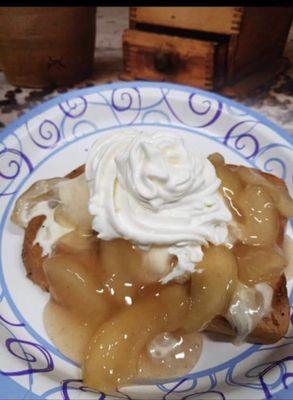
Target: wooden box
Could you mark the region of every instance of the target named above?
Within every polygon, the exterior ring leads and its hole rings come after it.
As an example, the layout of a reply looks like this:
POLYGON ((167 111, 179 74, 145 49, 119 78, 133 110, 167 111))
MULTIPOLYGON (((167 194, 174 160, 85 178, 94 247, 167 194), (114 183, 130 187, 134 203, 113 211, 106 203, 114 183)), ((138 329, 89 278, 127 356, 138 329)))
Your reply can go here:
POLYGON ((144 79, 158 81, 166 80, 172 82, 180 82, 184 84, 199 86, 208 89, 213 89, 213 84, 214 64, 217 51, 217 43, 210 41, 208 42, 200 40, 160 34, 131 30, 126 30, 123 37, 124 61, 124 71, 136 79, 144 79))
POLYGON ((293 14, 293 7, 130 7, 130 29, 126 30, 123 36, 124 70, 123 78, 128 79, 139 79, 175 82, 208 89, 221 91, 229 95, 240 95, 266 82, 282 69, 286 64, 282 56, 293 14))
POLYGON ((130 7, 130 26, 133 28, 142 23, 169 27, 186 29, 223 34, 229 34, 238 33, 242 14, 242 8, 238 7, 130 7))

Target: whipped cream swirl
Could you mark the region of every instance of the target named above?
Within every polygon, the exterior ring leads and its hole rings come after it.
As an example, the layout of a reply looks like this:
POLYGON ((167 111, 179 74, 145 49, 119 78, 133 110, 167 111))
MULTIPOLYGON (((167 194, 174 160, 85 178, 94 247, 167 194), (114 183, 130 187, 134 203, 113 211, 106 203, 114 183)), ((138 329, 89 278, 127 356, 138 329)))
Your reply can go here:
POLYGON ((156 245, 168 247, 169 254, 176 256, 178 261, 172 271, 162 279, 162 284, 184 274, 193 272, 196 264, 203 256, 201 247, 209 242, 218 245, 226 241, 227 233, 227 225, 231 220, 231 215, 218 191, 221 182, 217 177, 213 166, 208 159, 199 154, 195 145, 189 146, 180 135, 166 131, 149 133, 130 130, 100 136, 91 149, 86 165, 86 175, 90 193, 89 210, 93 217, 93 229, 98 232, 98 237, 104 240, 122 238, 131 241, 145 251, 156 245))

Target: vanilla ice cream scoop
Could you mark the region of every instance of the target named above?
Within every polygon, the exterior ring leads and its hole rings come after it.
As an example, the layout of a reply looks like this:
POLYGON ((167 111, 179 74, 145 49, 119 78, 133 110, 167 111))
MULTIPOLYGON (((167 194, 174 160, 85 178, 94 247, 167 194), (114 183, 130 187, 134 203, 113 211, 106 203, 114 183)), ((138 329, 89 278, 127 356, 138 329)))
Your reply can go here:
POLYGON ((121 238, 128 240, 145 251, 150 251, 153 246, 167 246, 169 254, 176 256, 178 261, 172 271, 162 279, 163 283, 194 270, 195 266, 203 257, 201 246, 209 242, 218 245, 226 241, 227 233, 227 225, 231 220, 231 215, 218 191, 221 182, 216 175, 215 169, 208 159, 199 154, 197 147, 186 143, 183 137, 165 130, 153 133, 142 133, 138 131, 130 130, 100 136, 91 149, 86 165, 86 176, 90 190, 89 210, 93 217, 93 229, 98 232, 98 237, 104 240, 111 240, 121 238))

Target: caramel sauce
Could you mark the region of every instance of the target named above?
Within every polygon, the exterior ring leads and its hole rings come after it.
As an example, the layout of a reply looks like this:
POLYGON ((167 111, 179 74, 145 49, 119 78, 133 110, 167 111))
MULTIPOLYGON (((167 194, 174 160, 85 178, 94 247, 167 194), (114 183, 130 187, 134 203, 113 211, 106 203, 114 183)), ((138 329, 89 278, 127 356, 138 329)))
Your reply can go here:
POLYGON ((50 299, 45 308, 43 317, 46 330, 48 335, 54 343, 57 348, 67 357, 79 365, 83 364, 82 363, 87 344, 95 331, 95 323, 91 320, 73 315, 70 311, 52 299, 50 299))

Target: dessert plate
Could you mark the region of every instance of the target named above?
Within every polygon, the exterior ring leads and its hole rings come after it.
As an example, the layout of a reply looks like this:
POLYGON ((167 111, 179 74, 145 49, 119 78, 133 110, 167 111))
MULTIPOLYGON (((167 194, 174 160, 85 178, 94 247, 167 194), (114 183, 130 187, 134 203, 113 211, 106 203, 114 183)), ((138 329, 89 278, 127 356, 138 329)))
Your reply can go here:
MULTIPOLYGON (((89 147, 100 133, 133 127, 149 131, 164 129, 192 134, 197 141, 199 150, 206 154, 218 151, 231 163, 253 166, 283 178, 293 195, 293 158, 292 139, 282 130, 251 110, 223 97, 197 89, 172 84, 158 83, 135 82, 105 85, 74 91, 57 97, 43 104, 20 118, 0 133, 0 377, 0 399, 64 399, 110 400, 115 398, 152 400, 207 399, 223 400, 227 399, 293 399, 293 317, 287 335, 275 345, 257 345, 245 344, 238 346, 205 337, 203 353, 199 362, 190 373, 175 380, 124 388, 113 397, 85 388, 80 379, 80 369, 70 360, 59 353, 47 336, 42 321, 42 311, 46 303, 48 296, 26 278, 21 259, 23 232, 10 222, 11 211, 17 197, 36 180, 64 175, 85 161, 89 147)), ((288 283, 290 300, 293 305, 292 284, 288 283)), ((292 221, 287 233, 292 236, 292 221)))

